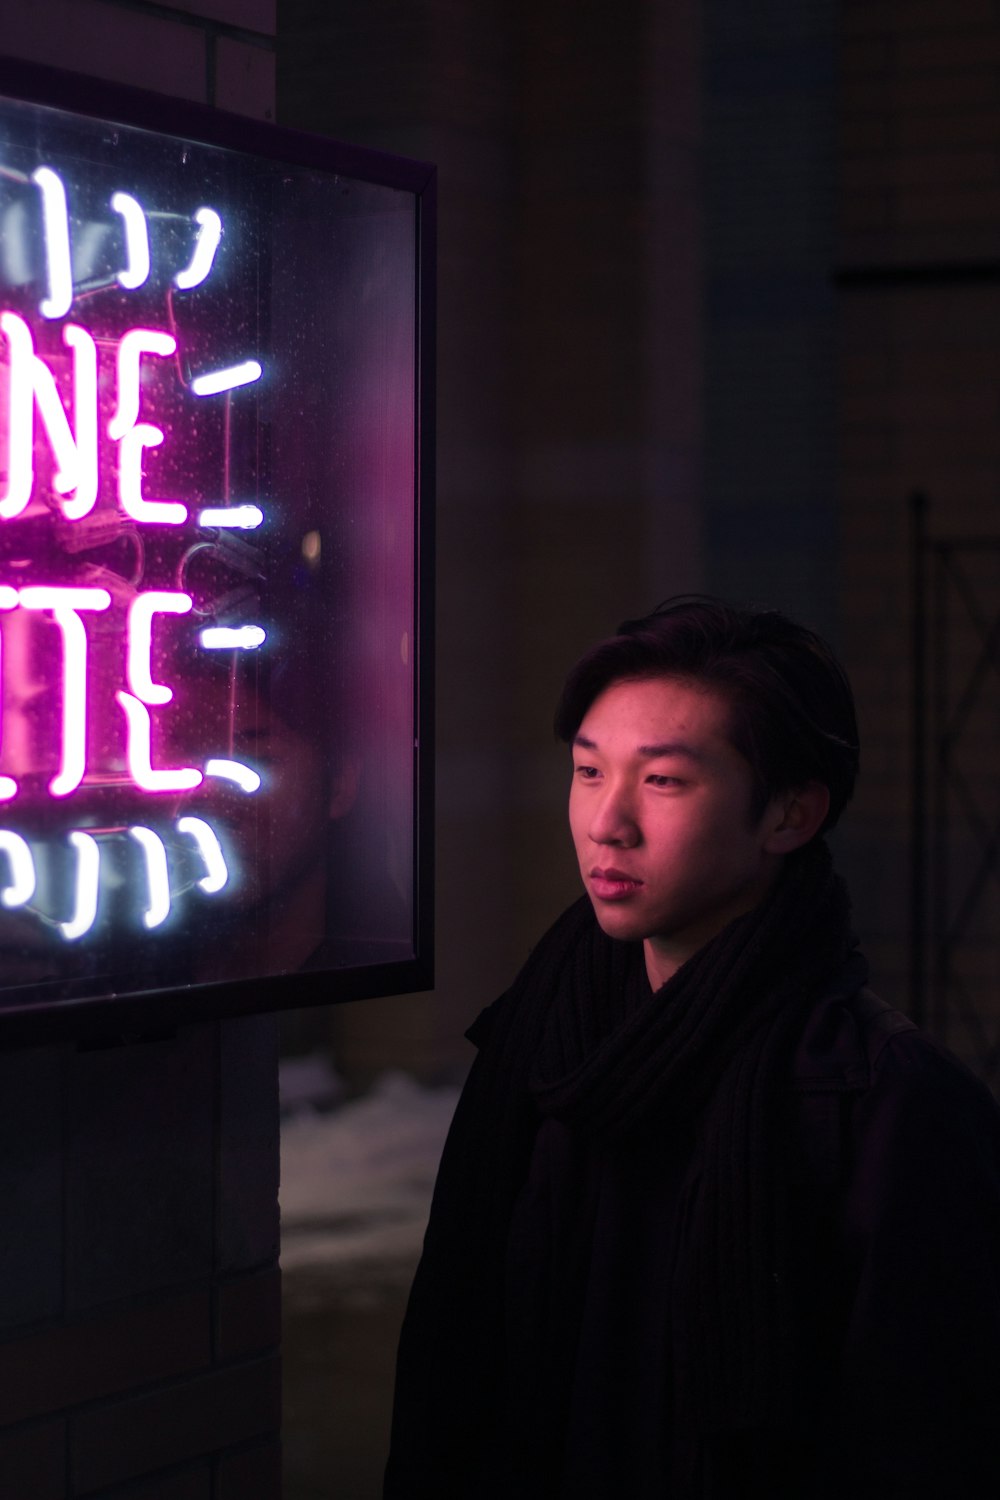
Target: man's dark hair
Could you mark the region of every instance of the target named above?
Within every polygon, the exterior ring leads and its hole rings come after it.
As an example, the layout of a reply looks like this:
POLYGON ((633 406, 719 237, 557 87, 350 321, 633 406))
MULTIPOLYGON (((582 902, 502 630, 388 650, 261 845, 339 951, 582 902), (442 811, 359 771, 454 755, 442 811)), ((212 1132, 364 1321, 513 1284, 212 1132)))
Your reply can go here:
POLYGON ((859 739, 852 691, 845 672, 826 643, 818 635, 776 610, 732 606, 708 596, 686 595, 665 601, 647 616, 621 623, 616 634, 588 651, 569 673, 555 714, 556 736, 570 744, 594 700, 615 681, 670 677, 713 690, 729 704, 729 739, 750 765, 754 778, 753 819, 759 819, 771 798, 817 780, 829 789, 831 806, 820 832, 832 829, 853 792, 859 761, 859 739))

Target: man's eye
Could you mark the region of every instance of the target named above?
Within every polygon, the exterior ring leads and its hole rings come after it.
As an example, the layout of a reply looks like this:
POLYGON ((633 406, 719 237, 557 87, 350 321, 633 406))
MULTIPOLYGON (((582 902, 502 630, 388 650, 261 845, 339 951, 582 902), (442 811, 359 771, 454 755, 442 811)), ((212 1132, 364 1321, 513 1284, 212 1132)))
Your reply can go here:
POLYGON ((581 779, 588 780, 593 780, 599 775, 597 768, 585 765, 575 766, 575 775, 581 779))
POLYGON ((679 778, 661 774, 653 774, 647 778, 648 782, 657 787, 667 787, 678 786, 682 784, 679 778))

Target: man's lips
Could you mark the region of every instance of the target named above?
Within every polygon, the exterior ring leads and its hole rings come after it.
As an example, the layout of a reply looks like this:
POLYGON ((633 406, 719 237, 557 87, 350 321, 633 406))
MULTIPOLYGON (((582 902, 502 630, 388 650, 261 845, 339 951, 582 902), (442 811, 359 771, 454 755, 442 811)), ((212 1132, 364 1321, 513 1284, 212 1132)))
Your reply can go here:
POLYGON ((590 883, 593 894, 603 900, 619 900, 627 898, 641 888, 643 882, 639 879, 615 868, 602 869, 596 868, 590 871, 590 883))

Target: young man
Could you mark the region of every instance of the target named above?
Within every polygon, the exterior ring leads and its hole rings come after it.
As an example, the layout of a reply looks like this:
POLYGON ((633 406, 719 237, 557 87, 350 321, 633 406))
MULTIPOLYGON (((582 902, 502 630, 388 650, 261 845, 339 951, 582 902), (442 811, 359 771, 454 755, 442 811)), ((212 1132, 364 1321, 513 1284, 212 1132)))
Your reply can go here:
POLYGON ((686 597, 622 627, 573 668, 557 711, 556 732, 574 748, 569 821, 586 894, 544 936, 512 987, 468 1033, 479 1049, 444 1152, 425 1245, 401 1338, 387 1500, 728 1500, 765 1494, 771 1500, 998 1500, 1000 1482, 1000 1110, 973 1076, 866 989, 867 966, 851 934, 848 896, 823 839, 851 796, 859 759, 851 687, 825 644, 783 616, 686 597))

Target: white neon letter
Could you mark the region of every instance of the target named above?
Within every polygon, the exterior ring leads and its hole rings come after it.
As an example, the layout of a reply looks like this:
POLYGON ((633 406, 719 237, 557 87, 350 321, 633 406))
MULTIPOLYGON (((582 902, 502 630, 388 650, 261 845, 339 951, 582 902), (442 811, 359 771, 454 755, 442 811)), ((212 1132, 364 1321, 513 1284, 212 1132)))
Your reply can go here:
POLYGON ((129 827, 129 833, 142 848, 145 856, 148 893, 148 904, 143 916, 144 924, 148 930, 160 926, 169 914, 170 908, 169 878, 165 846, 159 836, 149 828, 139 825, 129 827))
POLYGON ((214 758, 207 761, 205 767, 205 775, 231 781, 240 787, 242 791, 249 794, 257 791, 261 783, 261 779, 258 773, 239 762, 229 759, 214 758))
POLYGON ((151 722, 148 707, 132 694, 119 690, 115 696, 125 712, 128 727, 127 754, 130 775, 137 786, 144 791, 159 792, 191 790, 200 785, 203 779, 202 773, 195 768, 154 769, 151 765, 151 722))
POLYGON ((253 383, 261 378, 263 367, 255 360, 247 360, 236 366, 198 376, 191 381, 190 388, 195 395, 202 396, 212 395, 253 383))
POLYGON ((228 880, 228 870, 219 840, 211 826, 202 819, 192 816, 183 816, 177 822, 176 827, 180 833, 189 835, 193 839, 204 862, 207 873, 197 883, 206 894, 216 893, 224 887, 228 880))
POLYGON ((210 507, 202 510, 198 516, 198 524, 207 527, 217 527, 243 529, 255 529, 261 525, 264 519, 262 511, 256 505, 246 504, 232 507, 210 507))
POLYGON ((67 941, 73 941, 86 934, 93 925, 97 911, 100 864, 100 851, 96 840, 86 832, 74 831, 69 834, 69 841, 77 853, 74 914, 70 920, 59 924, 62 935, 67 941))
POLYGON ((151 678, 152 617, 156 613, 187 614, 192 607, 192 597, 183 593, 152 590, 135 596, 129 608, 128 621, 127 677, 132 691, 146 705, 167 704, 174 695, 168 686, 154 683, 151 678))
POLYGON ((20 590, 19 603, 28 610, 51 610, 63 640, 63 723, 61 768, 48 787, 52 796, 65 796, 80 785, 85 771, 87 731, 87 633, 79 611, 104 611, 110 606, 110 594, 103 588, 31 586, 20 590))
POLYGON ((146 217, 140 204, 129 194, 119 191, 112 194, 111 207, 121 215, 124 223, 127 264, 126 269, 118 273, 117 280, 124 289, 131 290, 142 286, 148 277, 150 268, 149 244, 146 217))
POLYGON ((166 357, 176 353, 176 340, 168 332, 139 328, 127 332, 119 342, 117 360, 118 397, 116 409, 108 425, 109 437, 121 443, 119 458, 119 497, 124 511, 138 522, 182 524, 187 520, 187 508, 181 501, 146 500, 142 494, 142 454, 145 449, 158 446, 163 440, 163 432, 153 425, 140 422, 140 361, 143 353, 166 357))
POLYGON ((62 318, 71 308, 73 297, 68 214, 65 190, 61 179, 51 168, 43 166, 32 172, 32 179, 41 191, 48 277, 49 295, 40 302, 39 309, 43 317, 50 319, 62 318))
POLYGON ((266 639, 266 632, 259 626, 248 625, 241 627, 206 627, 200 632, 199 639, 201 646, 207 649, 257 649, 266 639))
POLYGON ((8 909, 23 905, 34 895, 36 884, 35 868, 29 846, 21 836, 12 831, 0 830, 0 848, 8 857, 12 881, 4 889, 0 898, 4 907, 8 909))
POLYGON ((7 493, 0 502, 0 518, 7 519, 20 514, 29 503, 33 484, 33 380, 34 349, 29 326, 15 313, 5 312, 0 315, 0 329, 8 340, 10 352, 8 383, 7 431, 8 435, 8 474, 7 493))
POLYGON ((190 289, 202 283, 210 273, 221 237, 222 223, 220 216, 211 208, 203 207, 198 209, 194 217, 199 226, 199 230, 190 265, 175 276, 175 285, 182 290, 190 289))

